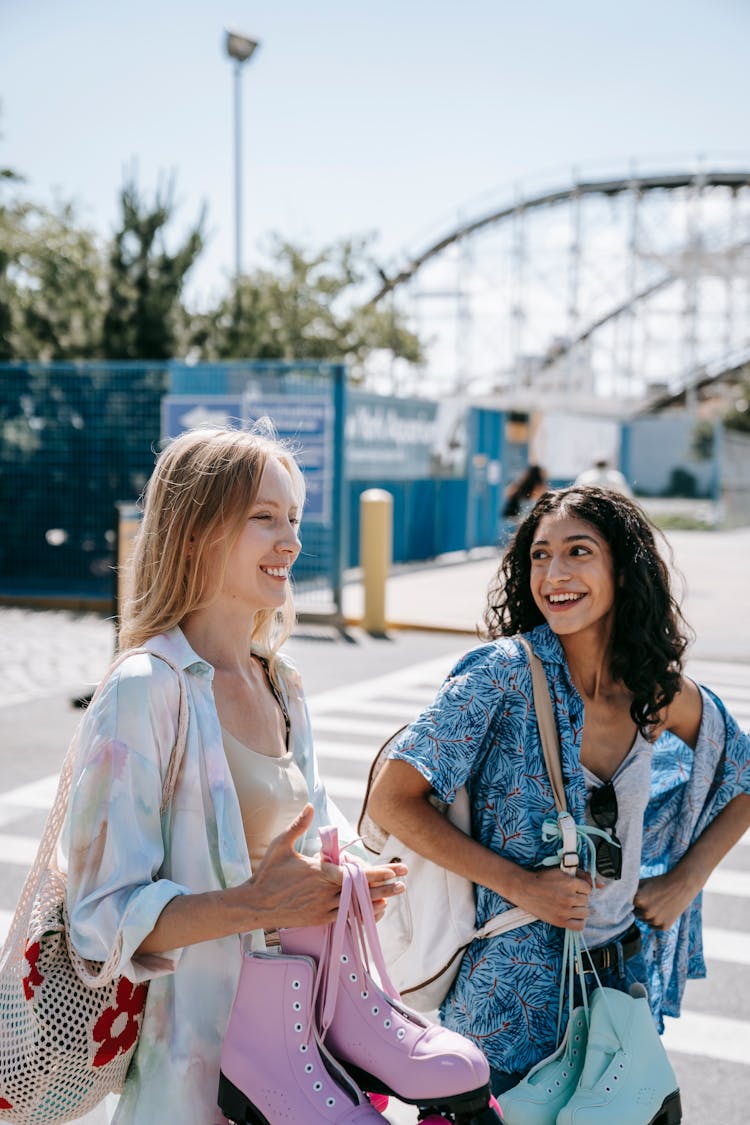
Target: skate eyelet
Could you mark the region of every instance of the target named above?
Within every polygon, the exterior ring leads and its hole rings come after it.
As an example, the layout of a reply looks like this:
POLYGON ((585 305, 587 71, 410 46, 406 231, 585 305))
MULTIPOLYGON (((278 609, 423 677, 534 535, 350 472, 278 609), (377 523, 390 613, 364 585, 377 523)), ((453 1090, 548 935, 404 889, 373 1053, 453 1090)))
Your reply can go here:
POLYGON ((298 1022, 294 1026, 294 1028, 295 1032, 300 1033, 302 1030, 302 1024, 298 1022))
POLYGON ((326 1105, 327 1107, 331 1107, 335 1106, 336 1102, 335 1098, 331 1097, 329 1097, 326 1101, 326 1105))
POLYGON ((362 999, 366 999, 370 996, 367 990, 363 990, 361 993, 361 997, 362 999))
POLYGON ((304 1070, 306 1074, 310 1074, 312 1073, 314 1069, 313 1064, 309 1063, 305 1065, 304 1070))
POLYGON ((405 1031, 403 1028, 399 1028, 397 1032, 397 1037, 400 1041, 401 1040, 405 1037, 405 1031))
POLYGON ((301 982, 298 980, 294 980, 292 983, 292 987, 294 990, 298 990, 301 986, 301 982))
POLYGON ((304 1053, 308 1050, 308 1046, 306 1043, 302 1043, 299 1048, 300 1052, 304 1053))
POLYGON ((392 1022, 390 1018, 386 1018, 384 1021, 384 1027, 386 1028, 390 1028, 392 1024, 392 1022))
POLYGON ((322 1088, 322 1082, 318 1081, 316 1081, 313 1085, 313 1089, 317 1092, 319 1092, 322 1088))
POLYGON ((358 978, 356 973, 351 973, 350 975, 350 979, 352 982, 356 982, 358 978))
POLYGON ((379 1007, 374 1005, 372 1009, 372 1014, 376 1017, 379 1013, 379 1007))
POLYGON ((301 1004, 299 1001, 295 1001, 292 1006, 294 1011, 300 1011, 301 1009, 301 1004))
POLYGON ((348 955, 344 953, 344 954, 341 955, 340 959, 342 963, 348 963, 349 957, 348 959, 348 955))

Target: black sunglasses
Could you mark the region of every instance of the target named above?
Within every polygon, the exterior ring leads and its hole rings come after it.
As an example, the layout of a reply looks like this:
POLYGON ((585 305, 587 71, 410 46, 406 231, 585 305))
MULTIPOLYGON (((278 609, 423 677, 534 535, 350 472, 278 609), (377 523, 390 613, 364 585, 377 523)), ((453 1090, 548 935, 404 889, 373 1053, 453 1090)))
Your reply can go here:
POLYGON ((589 806, 591 817, 597 827, 604 830, 609 834, 605 837, 595 836, 596 866, 598 873, 607 878, 620 879, 622 872, 622 846, 615 832, 618 813, 616 793, 612 782, 609 781, 591 791, 589 806))

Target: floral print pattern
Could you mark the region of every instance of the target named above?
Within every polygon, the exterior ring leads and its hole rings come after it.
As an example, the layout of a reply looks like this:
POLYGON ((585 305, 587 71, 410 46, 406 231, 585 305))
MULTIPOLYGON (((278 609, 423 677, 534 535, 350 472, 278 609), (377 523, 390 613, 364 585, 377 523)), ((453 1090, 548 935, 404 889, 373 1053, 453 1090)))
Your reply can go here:
POLYGON ((116 1003, 105 1010, 98 1019, 93 1029, 93 1039, 100 1044, 93 1060, 93 1067, 101 1067, 112 1061, 118 1054, 127 1052, 135 1043, 140 1027, 141 1018, 145 1005, 147 990, 147 984, 135 985, 123 976, 118 983, 116 995, 116 1003))
POLYGON ((23 955, 29 966, 29 970, 22 980, 25 998, 29 1001, 33 1001, 35 989, 39 987, 43 982, 43 977, 39 971, 37 964, 41 950, 41 945, 39 940, 28 944, 23 955))
MULTIPOLYGON (((451 803, 459 787, 466 785, 472 802, 472 833, 482 844, 524 867, 533 868, 555 852, 554 843, 542 840, 543 820, 555 811, 534 711, 531 672, 523 649, 513 638, 503 638, 468 652, 444 682, 433 703, 398 737, 391 755, 418 768, 442 800, 451 803)), ((471 1038, 485 1051, 493 1068, 523 1073, 555 1048, 563 931, 540 921, 492 938, 473 942, 465 954, 456 980, 441 1010, 443 1022, 471 1038)), ((714 721, 710 697, 704 696, 702 739, 694 753, 672 736, 665 736, 655 745, 652 801, 661 815, 648 808, 644 832, 644 855, 674 862, 680 853, 672 848, 676 821, 683 819, 685 849, 693 838, 697 818, 687 818, 683 788, 693 758, 706 761, 698 773, 706 779, 722 768, 727 783, 717 789, 726 801, 742 790, 750 792, 750 739, 726 737, 714 721), (707 736, 721 752, 732 749, 724 763, 703 749, 707 736)), ((570 679, 561 644, 546 624, 527 635, 545 668, 557 724, 568 807, 578 824, 584 822, 586 791, 579 755, 584 715, 583 703, 570 679)), ((645 947, 653 976, 668 980, 673 1010, 677 1011, 687 973, 699 968, 698 959, 688 966, 687 929, 683 940, 673 939, 655 962, 650 932, 645 947)), ((477 926, 514 905, 492 890, 477 886, 477 926)), ((691 799, 703 814, 703 824, 723 806, 708 802, 700 784, 691 799)), ((699 950, 700 909, 689 926, 694 953, 699 950)), ((652 998, 659 1020, 666 984, 652 998)))

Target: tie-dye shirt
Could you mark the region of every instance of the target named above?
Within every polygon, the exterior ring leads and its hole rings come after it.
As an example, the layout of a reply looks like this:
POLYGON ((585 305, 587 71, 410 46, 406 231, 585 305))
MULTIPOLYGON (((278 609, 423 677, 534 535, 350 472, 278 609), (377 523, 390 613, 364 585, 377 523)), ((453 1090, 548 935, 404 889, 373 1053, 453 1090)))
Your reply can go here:
MULTIPOLYGON (((139 1042, 113 1121, 123 1125, 179 1120, 182 1125, 215 1125, 225 1120, 216 1105, 221 1045, 237 983, 241 955, 239 935, 200 943, 159 955, 139 956, 135 952, 152 929, 165 905, 178 895, 220 890, 246 882, 251 872, 238 798, 226 760, 212 688, 213 668, 193 651, 180 629, 176 628, 147 642, 146 649, 162 654, 183 671, 189 708, 186 750, 170 807, 160 816, 163 779, 176 737, 179 690, 177 674, 163 661, 147 654, 130 656, 110 678, 96 703, 87 710, 78 737, 73 790, 62 845, 68 857, 68 904, 73 942, 82 956, 103 961, 122 934, 122 954, 118 971, 134 982, 150 981, 139 1042)), ((318 827, 336 823, 348 839, 352 831, 326 796, 317 773, 308 714, 299 678, 291 662, 281 657, 279 677, 291 724, 291 750, 307 782, 316 820, 300 847, 311 854, 318 850, 318 827)))
MULTIPOLYGON (((556 813, 534 712, 531 673, 526 654, 516 639, 502 638, 466 653, 443 684, 434 702, 399 736, 390 755, 417 767, 441 799, 451 803, 459 787, 466 785, 471 798, 473 835, 481 843, 523 867, 531 869, 556 852, 558 844, 542 840, 542 822, 556 813)), ((493 1068, 523 1073, 555 1048, 563 930, 540 921, 470 945, 440 1014, 448 1026, 469 1036, 485 1051, 493 1068)), ((671 735, 662 736, 654 746, 651 799, 644 820, 643 876, 661 873, 672 867, 710 820, 739 792, 750 793, 750 742, 711 694, 703 691, 703 717, 695 752, 671 735)), ((585 707, 569 676, 562 645, 547 625, 540 625, 527 636, 545 668, 557 724, 568 807, 578 824, 585 824, 586 785, 579 757, 585 707)), ((662 1011, 677 1016, 687 976, 705 975, 701 945, 700 896, 667 934, 644 933, 653 1009, 660 1024, 662 1011)), ((484 886, 477 886, 477 926, 512 907, 510 902, 484 886)))

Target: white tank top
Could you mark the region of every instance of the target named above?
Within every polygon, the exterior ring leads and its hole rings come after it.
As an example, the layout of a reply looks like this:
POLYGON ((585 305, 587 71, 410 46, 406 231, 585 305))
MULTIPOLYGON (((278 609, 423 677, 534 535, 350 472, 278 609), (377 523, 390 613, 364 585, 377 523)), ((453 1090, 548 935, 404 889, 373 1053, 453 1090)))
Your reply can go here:
MULTIPOLYGON (((629 752, 611 778, 617 799, 618 815, 614 830, 622 845, 622 874, 619 880, 607 879, 597 873, 597 881, 605 885, 593 888, 589 901, 589 913, 583 933, 586 944, 592 948, 607 944, 629 927, 635 919, 633 901, 639 884, 644 814, 649 798, 653 745, 638 732, 629 752)), ((588 794, 604 782, 583 765, 585 781, 588 794)), ((593 825, 588 804, 586 810, 586 822, 593 825)))
POLYGON ((284 830, 301 811, 309 799, 306 780, 289 751, 279 757, 262 754, 243 745, 229 732, 222 727, 223 746, 238 796, 252 870, 256 869, 274 836, 284 830))

